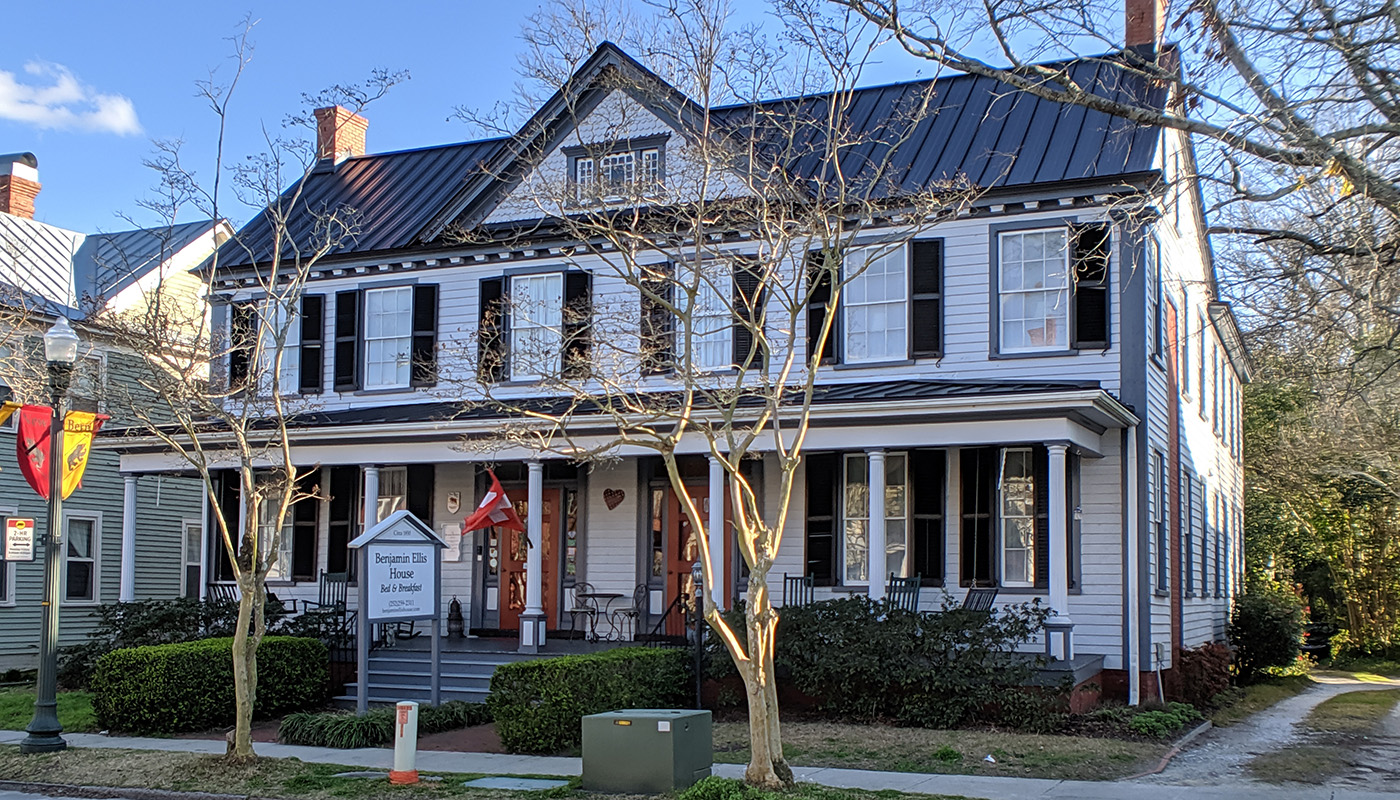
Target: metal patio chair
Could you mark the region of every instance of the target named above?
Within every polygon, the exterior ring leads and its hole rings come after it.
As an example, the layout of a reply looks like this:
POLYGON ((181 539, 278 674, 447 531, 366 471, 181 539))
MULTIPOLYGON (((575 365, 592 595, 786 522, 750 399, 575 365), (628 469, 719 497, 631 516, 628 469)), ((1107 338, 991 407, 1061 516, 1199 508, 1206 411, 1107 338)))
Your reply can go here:
POLYGON ((597 639, 597 622, 599 614, 599 610, 593 586, 586 582, 576 582, 573 588, 573 605, 568 611, 571 621, 571 631, 580 632, 579 623, 580 616, 584 619, 586 628, 582 629, 585 638, 597 639))
POLYGON ((634 589, 631 607, 620 608, 611 613, 610 623, 613 630, 619 640, 626 641, 634 640, 640 630, 641 622, 647 612, 650 599, 650 590, 644 582, 634 589))

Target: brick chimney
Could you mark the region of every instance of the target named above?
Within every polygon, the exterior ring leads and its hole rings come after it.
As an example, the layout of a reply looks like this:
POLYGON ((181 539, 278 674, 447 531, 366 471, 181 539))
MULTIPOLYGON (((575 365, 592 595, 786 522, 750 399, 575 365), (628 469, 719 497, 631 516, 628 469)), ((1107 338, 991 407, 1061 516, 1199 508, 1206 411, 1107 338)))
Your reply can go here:
POLYGON ((337 164, 349 157, 364 155, 366 151, 366 132, 369 122, 363 117, 337 105, 329 107, 319 108, 314 111, 317 124, 317 159, 337 164))
POLYGON ((1126 48, 1153 53, 1160 47, 1163 38, 1169 0, 1125 0, 1125 42, 1126 48))
POLYGON ((33 219, 35 212, 34 201, 41 188, 38 178, 37 159, 32 153, 18 153, 7 155, 0 155, 0 211, 17 216, 33 219))

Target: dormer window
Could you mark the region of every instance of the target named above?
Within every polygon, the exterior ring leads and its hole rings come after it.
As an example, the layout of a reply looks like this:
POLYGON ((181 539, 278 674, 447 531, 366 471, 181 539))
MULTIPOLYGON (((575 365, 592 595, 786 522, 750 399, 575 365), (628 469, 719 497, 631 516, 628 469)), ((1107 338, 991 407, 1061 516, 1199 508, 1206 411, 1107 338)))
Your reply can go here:
POLYGON ((570 159, 570 169, 575 201, 582 203, 615 203, 631 198, 653 195, 663 180, 664 135, 608 144, 565 148, 565 153, 570 159))

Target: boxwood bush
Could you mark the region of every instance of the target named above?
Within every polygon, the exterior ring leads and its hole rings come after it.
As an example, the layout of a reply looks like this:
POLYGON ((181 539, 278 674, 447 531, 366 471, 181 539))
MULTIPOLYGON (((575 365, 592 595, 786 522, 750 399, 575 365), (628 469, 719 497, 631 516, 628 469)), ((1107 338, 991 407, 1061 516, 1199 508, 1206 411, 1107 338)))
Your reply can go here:
POLYGON ((487 703, 503 745, 513 753, 555 753, 581 743, 581 720, 586 715, 627 708, 668 708, 687 707, 691 684, 691 654, 689 650, 652 648, 622 648, 593 654, 575 655, 502 665, 495 670, 487 703))
MULTIPOLYGON (((91 681, 95 713, 102 728, 142 734, 163 734, 204 730, 231 724, 236 716, 232 656, 232 637, 191 642, 118 649, 98 658, 91 681)), ((262 641, 257 654, 257 685, 254 716, 267 717, 320 706, 327 699, 329 656, 326 646, 316 639, 269 636, 262 641)))
POLYGON ((1253 585, 1236 600, 1228 630, 1228 637, 1235 650, 1235 661, 1239 683, 1246 685, 1255 682, 1266 668, 1291 666, 1300 654, 1304 628, 1304 611, 1301 601, 1292 593, 1269 587, 1253 585))
MULTIPOLYGON (((299 712, 287 715, 279 726, 278 741, 288 744, 348 749, 383 746, 392 743, 396 709, 389 707, 372 709, 362 717, 346 711, 318 712, 299 712)), ((418 716, 418 734, 422 736, 484 724, 491 721, 489 712, 484 704, 450 701, 437 706, 420 705, 418 716)))

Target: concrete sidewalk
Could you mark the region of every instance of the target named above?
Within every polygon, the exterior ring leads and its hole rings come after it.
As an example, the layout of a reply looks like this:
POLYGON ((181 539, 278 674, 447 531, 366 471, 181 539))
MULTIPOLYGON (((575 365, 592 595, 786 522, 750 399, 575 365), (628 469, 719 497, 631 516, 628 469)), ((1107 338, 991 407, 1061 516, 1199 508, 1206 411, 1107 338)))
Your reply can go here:
MULTIPOLYGON (((938 775, 829 768, 801 767, 793 768, 798 780, 837 788, 896 791, 923 794, 939 794, 998 800, 1074 799, 1097 800, 1400 800, 1400 792, 1376 792, 1293 785, 1287 787, 1236 783, 1211 786, 1168 785, 1130 781, 1096 782, 977 776, 938 775)), ((522 775, 578 776, 582 770, 579 758, 423 751, 417 756, 420 771, 522 775)), ((366 768, 388 769, 393 761, 391 749, 361 749, 351 750, 259 743, 254 746, 259 755, 270 757, 293 757, 309 763, 327 763, 366 768)), ((71 747, 112 748, 214 754, 224 753, 224 742, 204 740, 111 737, 99 734, 69 734, 65 736, 71 747)), ((714 773, 727 777, 742 777, 742 765, 716 764, 714 773)), ((25 735, 21 731, 0 731, 0 744, 17 744, 25 735)))

